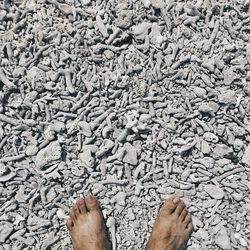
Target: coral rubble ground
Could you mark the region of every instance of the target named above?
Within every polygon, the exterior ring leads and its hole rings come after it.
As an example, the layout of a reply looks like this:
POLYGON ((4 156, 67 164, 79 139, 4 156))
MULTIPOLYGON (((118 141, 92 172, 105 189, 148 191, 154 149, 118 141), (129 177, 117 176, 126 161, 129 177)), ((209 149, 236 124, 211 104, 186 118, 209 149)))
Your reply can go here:
POLYGON ((182 196, 193 217, 194 231, 188 245, 188 250, 211 249, 249 249, 250 243, 250 43, 250 0, 195 0, 191 1, 135 0, 119 1, 109 0, 28 0, 18 1, 2 0, 0 4, 0 250, 19 249, 72 249, 65 223, 71 205, 78 196, 91 192, 100 200, 114 245, 118 250, 143 249, 151 231, 156 214, 164 199, 174 194, 182 196))

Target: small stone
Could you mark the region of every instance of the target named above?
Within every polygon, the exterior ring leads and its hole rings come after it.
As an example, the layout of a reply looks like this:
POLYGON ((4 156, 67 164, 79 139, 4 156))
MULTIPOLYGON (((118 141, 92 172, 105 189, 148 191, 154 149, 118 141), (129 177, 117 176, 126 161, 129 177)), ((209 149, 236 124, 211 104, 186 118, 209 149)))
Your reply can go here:
POLYGON ((8 99, 8 106, 13 107, 11 108, 16 108, 20 107, 23 101, 22 96, 19 94, 14 93, 10 94, 10 95, 8 99))
POLYGON ((204 230, 203 228, 199 228, 196 233, 197 234, 197 238, 201 240, 205 240, 205 241, 209 240, 209 238, 208 231, 204 230))
POLYGON ((134 11, 125 9, 120 11, 119 10, 118 18, 115 23, 116 23, 116 26, 124 29, 127 29, 132 25, 133 21, 133 12, 134 11))
POLYGON ((199 244, 193 243, 192 246, 188 247, 188 250, 200 250, 201 248, 201 246, 199 244))
POLYGON ((36 67, 32 67, 29 71, 28 69, 27 76, 27 80, 31 85, 33 89, 39 88, 39 87, 41 83, 45 83, 46 81, 46 75, 44 71, 36 67))
POLYGON ((145 8, 149 8, 151 4, 150 0, 142 0, 142 2, 145 8))
POLYGON ((223 167, 231 163, 231 160, 230 159, 222 158, 224 159, 220 159, 216 161, 216 163, 219 167, 223 167))
POLYGON ((246 130, 242 127, 239 126, 235 124, 231 127, 231 130, 233 134, 233 135, 237 137, 237 136, 241 137, 245 135, 246 134, 246 130))
POLYGON ((195 86, 194 88, 193 86, 193 91, 197 97, 204 98, 206 97, 207 92, 205 88, 203 88, 195 86))
POLYGON ((91 137, 93 133, 92 132, 90 125, 90 124, 84 121, 80 121, 79 123, 78 121, 78 125, 80 129, 80 130, 84 136, 85 135, 87 137, 91 137))
POLYGON ((240 239, 241 238, 241 234, 239 233, 235 233, 234 235, 235 239, 240 239))
POLYGON ((204 200, 203 203, 203 208, 205 208, 205 209, 214 207, 216 205, 217 201, 216 199, 207 199, 209 200, 204 200))
POLYGON ((90 150, 88 150, 84 151, 85 152, 79 154, 79 158, 84 166, 84 167, 91 168, 94 166, 95 162, 95 160, 93 156, 92 155, 90 150))
POLYGON ((250 203, 247 203, 242 206, 242 210, 247 213, 250 213, 250 203))
POLYGON ((237 138, 236 138, 233 145, 235 151, 238 152, 241 150, 244 145, 243 141, 237 138))
POLYGON ((208 105, 215 113, 219 110, 220 106, 220 104, 219 106, 216 102, 210 101, 209 100, 208 105))
POLYGON ((226 85, 230 85, 236 78, 236 74, 234 73, 232 69, 226 69, 228 70, 224 70, 224 82, 226 85))
POLYGON ((105 57, 109 60, 113 58, 114 58, 114 52, 110 50, 105 50, 103 54, 104 54, 105 57))
POLYGON ((205 192, 206 192, 213 198, 219 200, 223 198, 225 194, 223 190, 220 188, 214 185, 210 184, 208 186, 207 184, 204 188, 205 192))
POLYGON ((5 243, 5 242, 9 236, 12 232, 14 228, 13 229, 13 225, 9 222, 5 221, 1 221, 0 224, 0 243, 5 243))
POLYGON ((248 81, 244 86, 244 90, 247 95, 250 96, 250 84, 248 81))
POLYGON ((44 169, 44 168, 52 165, 58 163, 61 158, 62 149, 58 141, 53 141, 46 147, 40 150, 37 155, 35 161, 36 166, 40 168, 40 169, 44 169))
POLYGON ((64 213, 63 209, 59 208, 56 213, 56 214, 58 218, 64 220, 65 218, 66 220, 68 216, 64 213))
POLYGON ((84 5, 89 5, 91 1, 92 0, 80 0, 81 4, 84 5))
POLYGON ((217 144, 214 148, 212 154, 213 158, 216 159, 220 159, 225 157, 229 157, 233 152, 233 150, 231 148, 224 144, 217 144))
POLYGON ((55 123, 51 125, 51 130, 56 131, 54 132, 60 133, 66 129, 65 123, 58 121, 55 122, 55 123))
POLYGON ((109 152, 115 145, 115 144, 112 140, 108 139, 104 139, 102 144, 100 148, 96 153, 96 157, 99 157, 97 158, 101 157, 109 152))
POLYGON ((203 228, 204 224, 198 217, 194 216, 192 216, 192 219, 193 225, 195 229, 199 228, 203 228))
POLYGON ((224 104, 228 104, 228 105, 236 103, 237 98, 236 95, 235 91, 232 90, 222 89, 220 94, 218 95, 218 99, 219 103, 224 104))
POLYGON ((71 102, 67 100, 55 100, 52 105, 53 109, 62 111, 66 112, 70 111, 71 106, 71 102))
POLYGON ((126 152, 124 156, 123 161, 132 165, 137 165, 138 160, 137 157, 137 152, 135 148, 129 143, 125 143, 124 145, 125 151, 126 152))
POLYGON ((244 153, 243 157, 242 158, 242 163, 246 164, 249 168, 250 166, 250 143, 244 153))
POLYGON ((36 155, 36 154, 38 151, 39 150, 37 146, 33 145, 28 145, 26 148, 26 152, 25 152, 27 156, 32 156, 36 155))
POLYGON ((1 176, 5 175, 8 171, 9 168, 5 165, 2 163, 0 163, 0 176, 1 176))
POLYGON ((205 132, 203 136, 206 141, 209 142, 217 143, 219 140, 218 136, 217 136, 214 134, 210 132, 205 132))
POLYGON ((244 247, 247 247, 248 245, 247 241, 243 238, 240 238, 239 240, 241 245, 244 247))
POLYGON ((204 113, 209 115, 214 116, 214 112, 212 108, 206 103, 204 103, 200 105, 199 106, 198 108, 199 112, 204 113))
POLYGON ((126 205, 126 201, 124 200, 126 200, 126 196, 127 196, 125 192, 119 192, 112 198, 111 203, 115 202, 119 205, 121 206, 125 206, 126 205))
POLYGON ((161 46, 161 45, 163 41, 163 36, 161 34, 162 29, 157 23, 153 23, 151 29, 151 31, 149 35, 151 43, 152 43, 157 46, 161 46))
POLYGON ((221 227, 220 229, 215 236, 215 241, 216 245, 220 247, 221 249, 226 250, 231 250, 232 248, 229 236, 228 235, 227 229, 225 227, 221 227))
POLYGON ((153 7, 157 9, 161 9, 165 7, 165 3, 164 0, 151 0, 151 3, 153 7))
POLYGON ((208 143, 206 143, 208 142, 203 140, 201 143, 201 152, 204 154, 210 154, 211 150, 211 149, 208 143))
POLYGON ((136 39, 144 41, 146 36, 148 35, 148 32, 152 25, 152 24, 147 22, 143 22, 139 24, 138 25, 133 27, 133 32, 136 39))
POLYGON ((241 193, 234 192, 232 195, 232 196, 236 201, 240 201, 243 200, 243 194, 241 193))

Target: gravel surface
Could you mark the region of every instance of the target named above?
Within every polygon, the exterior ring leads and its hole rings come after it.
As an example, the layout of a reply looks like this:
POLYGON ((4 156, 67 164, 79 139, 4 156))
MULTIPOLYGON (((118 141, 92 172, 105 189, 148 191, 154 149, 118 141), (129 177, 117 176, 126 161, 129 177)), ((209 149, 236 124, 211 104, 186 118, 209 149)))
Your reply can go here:
POLYGON ((195 230, 189 242, 188 250, 249 249, 250 243, 250 40, 250 0, 201 0, 185 1, 159 0, 96 1, 84 0, 2 0, 0 4, 0 250, 39 249, 72 249, 65 224, 71 205, 79 195, 85 195, 90 191, 100 200, 115 250, 135 250, 143 249, 151 231, 158 210, 164 199, 174 194, 182 196, 192 214, 195 230))

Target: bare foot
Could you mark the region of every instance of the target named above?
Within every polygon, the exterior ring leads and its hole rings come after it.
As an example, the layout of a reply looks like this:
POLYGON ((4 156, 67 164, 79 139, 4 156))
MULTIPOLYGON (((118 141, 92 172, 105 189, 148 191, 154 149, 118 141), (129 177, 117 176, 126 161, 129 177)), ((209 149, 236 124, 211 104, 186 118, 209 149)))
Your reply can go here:
POLYGON ((193 226, 191 220, 191 216, 186 207, 183 201, 182 201, 177 197, 173 197, 166 200, 159 213, 154 224, 153 230, 150 237, 145 250, 180 250, 185 249, 189 238, 193 230, 193 226))
POLYGON ((76 203, 72 208, 70 213, 70 217, 68 219, 66 223, 70 235, 72 239, 73 250, 110 250, 111 248, 110 242, 108 240, 106 228, 104 221, 103 216, 96 198, 91 195, 86 196, 88 197, 83 198, 79 198, 76 203))

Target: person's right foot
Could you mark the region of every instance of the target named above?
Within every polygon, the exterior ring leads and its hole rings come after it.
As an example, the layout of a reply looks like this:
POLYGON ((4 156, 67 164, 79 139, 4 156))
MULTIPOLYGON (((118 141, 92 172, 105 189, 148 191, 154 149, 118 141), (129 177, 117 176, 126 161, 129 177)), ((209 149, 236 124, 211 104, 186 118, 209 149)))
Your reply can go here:
POLYGON ((159 213, 154 224, 153 230, 146 246, 146 250, 180 250, 185 249, 190 236, 193 230, 193 224, 192 226, 191 216, 186 207, 183 201, 182 201, 177 197, 173 197, 166 200, 159 213))

